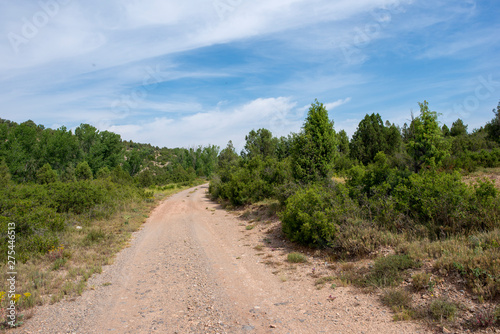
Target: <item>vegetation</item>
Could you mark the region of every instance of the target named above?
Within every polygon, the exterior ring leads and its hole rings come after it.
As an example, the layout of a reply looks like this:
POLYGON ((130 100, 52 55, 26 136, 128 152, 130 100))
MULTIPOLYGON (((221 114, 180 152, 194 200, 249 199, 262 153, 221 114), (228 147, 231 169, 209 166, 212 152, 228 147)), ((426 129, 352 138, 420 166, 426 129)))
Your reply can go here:
MULTIPOLYGON (((113 254, 123 247, 130 234, 138 228, 159 198, 199 182, 197 178, 210 176, 217 164, 218 147, 214 146, 194 149, 168 149, 122 141, 119 135, 105 131, 101 132, 89 125, 83 124, 73 132, 63 127, 57 130, 47 129, 30 121, 19 124, 0 119, 0 232, 0 267, 5 274, 9 251, 15 250, 16 270, 23 273, 16 282, 19 293, 13 297, 19 311, 46 302, 54 302, 64 297, 81 294, 89 277, 110 261, 113 254), (8 229, 15 226, 15 247, 10 241, 8 229)), ((5 292, 9 283, 5 280, 0 286, 0 326, 5 321, 3 312, 11 299, 5 292)))
POLYGON ((454 304, 444 299, 435 299, 431 304, 429 310, 432 317, 436 320, 442 321, 444 319, 449 320, 453 320, 456 314, 457 310, 457 306, 454 304))
MULTIPOLYGON (((64 296, 81 293, 87 279, 123 245, 129 233, 139 226, 157 199, 182 187, 195 184, 200 177, 210 178, 209 192, 213 198, 232 206, 239 206, 254 203, 272 203, 272 213, 278 212, 284 235, 292 241, 307 246, 324 249, 340 259, 373 256, 383 247, 390 247, 394 254, 374 259, 374 265, 355 276, 345 272, 344 280, 368 286, 396 288, 421 263, 431 260, 433 273, 452 273, 461 277, 470 291, 483 300, 500 298, 500 196, 498 187, 492 180, 483 178, 485 172, 500 167, 500 103, 494 111, 494 118, 483 127, 470 131, 460 118, 450 126, 440 125, 437 112, 431 110, 427 102, 419 103, 420 114, 401 127, 383 120, 379 114, 366 115, 350 140, 344 130, 336 131, 324 105, 316 100, 311 106, 300 132, 276 139, 268 129, 252 130, 247 136, 243 151, 238 154, 231 141, 221 152, 217 146, 170 149, 124 141, 116 134, 83 123, 73 131, 64 128, 48 129, 31 121, 19 124, 0 119, 0 231, 0 260, 6 264, 9 224, 15 224, 18 261, 28 275, 16 302, 27 307, 43 302, 50 293, 54 302, 64 296)), ((395 309, 400 319, 412 317, 405 294, 396 289, 387 291, 383 301, 395 309)), ((429 311, 435 319, 452 319, 457 310, 445 300, 433 301, 429 311)), ((421 273, 412 276, 414 290, 421 291, 432 288, 431 274, 421 273)), ((307 258, 299 253, 290 253, 287 260, 292 263, 306 262, 307 258)), ((494 322, 489 315, 480 317, 479 324, 494 322)), ((2 303, 8 302, 2 294, 2 303)))
POLYGON ((307 257, 304 255, 300 253, 296 252, 291 252, 293 253, 289 253, 287 257, 288 262, 293 263, 303 263, 307 262, 307 257))
MULTIPOLYGON (((275 139, 266 128, 250 132, 243 152, 238 156, 231 143, 220 154, 219 163, 211 179, 210 192, 214 199, 227 202, 234 206, 249 204, 267 200, 279 202, 278 215, 281 219, 283 233, 290 240, 306 246, 324 249, 335 258, 345 259, 373 256, 382 248, 391 248, 396 254, 377 258, 371 268, 357 271, 351 270, 343 271, 339 278, 343 281, 368 286, 397 288, 404 279, 410 279, 409 270, 417 270, 422 263, 432 263, 432 273, 416 273, 411 278, 413 292, 431 290, 435 284, 434 275, 447 277, 451 274, 460 276, 466 286, 481 300, 495 300, 500 297, 500 262, 500 198, 498 185, 494 182, 500 162, 500 136, 497 131, 500 127, 500 104, 494 112, 494 118, 483 127, 470 131, 460 118, 449 127, 439 124, 438 113, 431 110, 427 102, 419 103, 421 113, 401 127, 385 121, 377 114, 366 115, 350 140, 344 130, 336 131, 324 105, 316 101, 311 106, 300 133, 275 139)), ((399 290, 391 290, 386 299, 396 311, 398 320, 422 315, 422 310, 411 309, 399 290)), ((436 302, 430 316, 446 320, 454 317, 453 307, 443 302, 436 302)))

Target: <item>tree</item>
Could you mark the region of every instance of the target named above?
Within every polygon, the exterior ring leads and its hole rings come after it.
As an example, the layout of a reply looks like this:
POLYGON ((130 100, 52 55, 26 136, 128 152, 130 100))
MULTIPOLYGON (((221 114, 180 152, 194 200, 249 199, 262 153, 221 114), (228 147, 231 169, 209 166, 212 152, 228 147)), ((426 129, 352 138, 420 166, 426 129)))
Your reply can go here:
POLYGON ((381 117, 378 113, 376 114, 366 115, 363 120, 359 123, 358 127, 352 138, 350 145, 350 154, 352 159, 357 159, 366 165, 374 161, 374 159, 378 152, 383 152, 388 155, 392 155, 398 151, 402 141, 400 131, 396 126, 387 121, 385 126, 381 117))
POLYGON ((57 171, 53 170, 50 164, 47 163, 42 166, 37 173, 36 178, 37 176, 37 182, 41 184, 49 184, 57 181, 57 171))
POLYGON ((467 130, 468 126, 466 124, 465 126, 463 122, 461 119, 457 119, 452 125, 451 129, 450 130, 450 135, 454 137, 467 135, 467 130))
POLYGON ((44 161, 49 163, 56 170, 61 170, 68 166, 71 163, 76 163, 81 157, 77 138, 72 133, 72 132, 68 130, 63 126, 56 130, 46 129, 42 135, 43 159, 44 161))
POLYGON ((304 182, 317 181, 328 177, 333 168, 335 160, 338 155, 338 144, 336 135, 333 127, 334 123, 329 120, 328 112, 324 105, 316 100, 310 108, 301 133, 295 136, 293 143, 292 156, 292 170, 295 179, 304 182))
POLYGON ((446 124, 445 123, 442 127, 442 130, 443 136, 447 137, 450 136, 450 130, 446 124))
POLYGON ((98 136, 99 132, 95 127, 88 124, 82 124, 75 129, 75 134, 79 142, 79 146, 85 155, 89 154, 92 146, 96 144, 99 140, 98 136))
POLYGON ((420 109, 420 116, 413 119, 410 129, 411 134, 407 146, 408 152, 413 160, 413 168, 415 172, 418 172, 423 166, 438 167, 441 163, 449 154, 449 143, 444 140, 442 132, 438 122, 438 114, 434 111, 429 111, 428 102, 424 101, 423 103, 419 103, 420 109))
POLYGON ((96 176, 99 179, 104 179, 110 177, 111 173, 111 170, 107 167, 102 167, 97 171, 96 176))
POLYGON ((338 134, 338 150, 341 154, 348 155, 349 155, 350 151, 349 146, 349 139, 345 130, 341 130, 338 134))
POLYGON ((263 158, 270 157, 274 157, 276 154, 278 139, 273 137, 271 132, 268 130, 263 128, 256 131, 252 130, 245 138, 246 142, 242 156, 247 159, 251 159, 255 157, 259 156, 263 158))
POLYGON ((278 139, 277 147, 276 151, 278 160, 281 161, 291 156, 292 149, 293 145, 293 137, 290 135, 286 136, 288 137, 282 136, 278 139))
POLYGON ((75 175, 78 180, 88 180, 92 179, 92 171, 87 161, 83 161, 78 164, 76 168, 75 175))
POLYGON ((3 189, 5 189, 11 181, 11 176, 7 165, 3 159, 1 160, 0 161, 0 187, 3 189))
POLYGON ((239 157, 235 150, 235 149, 231 140, 227 144, 226 148, 221 151, 219 155, 218 161, 218 165, 219 169, 224 169, 236 164, 239 157))
POLYGON ((485 131, 486 131, 488 135, 488 139, 500 143, 500 103, 499 101, 497 108, 492 110, 495 116, 490 122, 485 125, 485 131))
POLYGON ((223 183, 229 182, 231 179, 233 169, 237 166, 240 158, 236 152, 231 139, 227 144, 226 148, 221 151, 218 158, 218 167, 217 171, 218 175, 223 183))

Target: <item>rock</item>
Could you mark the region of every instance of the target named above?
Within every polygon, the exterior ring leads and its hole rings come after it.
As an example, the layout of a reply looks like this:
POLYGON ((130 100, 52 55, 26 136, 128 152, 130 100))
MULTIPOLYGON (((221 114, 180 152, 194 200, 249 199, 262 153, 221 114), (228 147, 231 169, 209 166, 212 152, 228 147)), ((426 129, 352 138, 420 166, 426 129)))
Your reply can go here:
POLYGON ((444 333, 453 333, 451 331, 444 327, 442 329, 443 334, 444 333))
POLYGON ((272 328, 276 328, 276 326, 272 324, 268 327, 272 328))

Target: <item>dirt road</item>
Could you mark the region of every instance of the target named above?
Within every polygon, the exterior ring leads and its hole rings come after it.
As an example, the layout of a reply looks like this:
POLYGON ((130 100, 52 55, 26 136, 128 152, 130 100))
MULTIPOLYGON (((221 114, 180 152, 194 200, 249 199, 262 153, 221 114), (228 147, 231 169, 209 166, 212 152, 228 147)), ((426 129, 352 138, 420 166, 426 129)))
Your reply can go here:
MULTIPOLYGON (((352 288, 318 289, 308 282, 280 277, 255 250, 252 238, 245 237, 247 232, 238 219, 225 211, 206 197, 207 185, 177 194, 166 200, 153 212, 141 231, 135 233, 130 247, 119 253, 113 265, 105 267, 102 274, 89 279, 89 290, 76 299, 42 307, 23 327, 12 332, 19 333, 267 333, 426 333, 425 329, 414 323, 392 321, 392 314, 374 297, 353 292, 352 288)), ((267 257, 284 255, 277 250, 267 257)))

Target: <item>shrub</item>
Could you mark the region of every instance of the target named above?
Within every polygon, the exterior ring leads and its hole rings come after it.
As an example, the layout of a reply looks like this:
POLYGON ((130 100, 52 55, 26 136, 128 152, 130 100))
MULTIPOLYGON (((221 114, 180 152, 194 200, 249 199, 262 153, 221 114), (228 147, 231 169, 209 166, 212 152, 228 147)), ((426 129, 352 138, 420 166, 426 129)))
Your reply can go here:
POLYGON ((454 304, 444 299, 437 299, 432 301, 429 307, 430 314, 433 319, 440 321, 445 320, 443 319, 449 320, 453 320, 456 314, 457 310, 457 306, 454 304))
POLYGON ((348 219, 347 221, 340 225, 338 227, 335 238, 331 246, 337 254, 341 254, 350 257, 359 257, 368 255, 382 246, 387 245, 388 232, 382 231, 374 225, 359 219, 348 219))
POLYGON ((404 290, 400 289, 385 289, 381 297, 381 299, 383 304, 390 307, 396 312, 404 308, 408 310, 411 306, 412 300, 411 294, 404 290))
POLYGON ((462 176, 458 172, 452 173, 439 173, 431 171, 412 175, 406 184, 401 184, 396 188, 394 196, 397 210, 416 222, 426 227, 431 239, 443 239, 452 235, 467 233, 478 230, 489 231, 498 225, 498 216, 500 212, 500 204, 499 199, 495 192, 491 190, 491 186, 484 184, 479 185, 476 189, 467 185, 461 181, 462 176))
POLYGON ((291 263, 303 263, 307 262, 307 258, 303 254, 296 252, 291 252, 293 253, 289 253, 287 257, 287 261, 291 263))
POLYGON ((41 184, 47 184, 51 183, 56 182, 56 181, 58 177, 57 172, 52 169, 50 164, 46 163, 39 170, 36 175, 37 182, 41 184))
POLYGON ((498 315, 496 314, 496 310, 492 309, 484 309, 476 312, 475 312, 474 316, 471 321, 472 325, 476 327, 484 328, 489 327, 493 325, 497 322, 498 318, 498 315))
POLYGON ((403 279, 403 271, 410 268, 417 266, 416 262, 406 255, 388 255, 390 256, 377 258, 374 264, 369 274, 368 274, 366 282, 369 284, 377 286, 393 286, 398 284, 403 279))
POLYGON ((92 179, 92 171, 87 161, 84 161, 77 164, 75 172, 75 175, 78 180, 88 180, 92 179))
POLYGON ((300 190, 286 201, 285 209, 281 214, 283 233, 292 241, 319 246, 325 246, 333 240, 336 230, 336 226, 333 220, 333 212, 330 197, 325 188, 317 185, 312 185, 305 189, 300 190))
POLYGON ((431 282, 431 274, 430 274, 422 272, 420 273, 414 274, 412 277, 412 286, 414 290, 418 291, 423 290, 429 287, 431 282))

